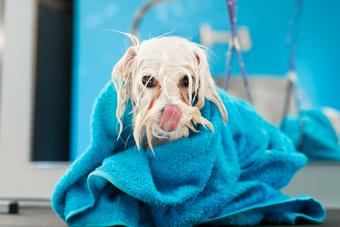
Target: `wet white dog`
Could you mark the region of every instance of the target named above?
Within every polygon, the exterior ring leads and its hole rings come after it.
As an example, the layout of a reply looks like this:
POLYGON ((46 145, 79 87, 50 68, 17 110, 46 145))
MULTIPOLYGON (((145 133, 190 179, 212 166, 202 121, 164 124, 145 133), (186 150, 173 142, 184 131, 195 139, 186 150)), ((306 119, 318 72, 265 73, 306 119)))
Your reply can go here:
POLYGON ((116 116, 120 125, 119 136, 123 129, 123 125, 121 119, 124 113, 127 102, 131 99, 133 108, 133 133, 134 139, 138 148, 142 146, 152 148, 158 144, 188 136, 190 130, 197 132, 195 125, 200 124, 213 130, 213 125, 201 115, 200 110, 205 104, 205 99, 209 100, 216 104, 220 112, 224 122, 227 122, 227 112, 217 92, 215 84, 210 72, 207 57, 206 49, 200 45, 179 37, 157 37, 139 43, 136 37, 128 35, 132 41, 133 45, 129 47, 124 55, 113 68, 112 79, 118 94, 118 102, 116 116))

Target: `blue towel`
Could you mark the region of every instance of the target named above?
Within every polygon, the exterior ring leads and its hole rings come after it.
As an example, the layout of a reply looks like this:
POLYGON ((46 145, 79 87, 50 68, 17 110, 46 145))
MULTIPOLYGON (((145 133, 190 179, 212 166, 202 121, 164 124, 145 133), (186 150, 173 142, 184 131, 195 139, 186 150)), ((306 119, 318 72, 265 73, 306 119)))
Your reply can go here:
POLYGON ((305 154, 312 160, 329 160, 340 161, 340 148, 337 136, 335 131, 329 120, 321 110, 317 109, 310 109, 301 111, 300 116, 287 116, 283 121, 281 125, 281 129, 293 142, 297 150, 305 154))
MULTIPOLYGON (((287 185, 295 173, 306 164, 306 159, 303 154, 296 152, 290 140, 277 129, 260 118, 250 106, 244 102, 232 97, 220 90, 219 93, 229 113, 229 122, 225 126, 215 105, 208 101, 202 111, 202 115, 213 123, 215 130, 214 134, 208 129, 200 128, 200 133, 193 133, 189 137, 155 147, 154 152, 137 149, 131 137, 131 126, 123 131, 122 138, 117 141, 117 122, 115 118, 116 100, 117 96, 114 87, 109 83, 102 92, 96 102, 92 122, 92 139, 87 151, 73 163, 57 184, 52 197, 52 208, 68 225, 89 226, 190 226, 198 224, 217 224, 251 225, 261 223, 319 223, 325 219, 325 210, 319 202, 308 196, 302 196, 291 198, 281 193, 280 189, 287 185)), ((126 114, 123 119, 124 125, 131 124, 131 114, 126 114)), ((131 103, 126 112, 130 113, 131 103)))

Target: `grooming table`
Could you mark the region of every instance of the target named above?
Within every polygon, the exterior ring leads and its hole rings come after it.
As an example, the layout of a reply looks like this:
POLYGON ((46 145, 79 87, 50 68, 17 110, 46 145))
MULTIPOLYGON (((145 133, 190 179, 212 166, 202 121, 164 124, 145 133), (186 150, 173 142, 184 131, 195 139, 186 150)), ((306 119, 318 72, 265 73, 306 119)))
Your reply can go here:
MULTIPOLYGON (((0 214, 0 226, 12 226, 21 227, 19 226, 26 227, 62 227, 66 226, 51 210, 50 208, 39 208, 21 207, 19 213, 20 214, 0 214)), ((340 209, 336 210, 328 210, 327 214, 327 218, 325 222, 321 225, 300 225, 304 227, 310 227, 308 226, 315 227, 319 226, 322 227, 335 227, 340 226, 340 209)), ((292 227, 289 225, 276 225, 282 227, 288 226, 292 227)), ((270 225, 265 225, 266 227, 270 227, 270 225)))

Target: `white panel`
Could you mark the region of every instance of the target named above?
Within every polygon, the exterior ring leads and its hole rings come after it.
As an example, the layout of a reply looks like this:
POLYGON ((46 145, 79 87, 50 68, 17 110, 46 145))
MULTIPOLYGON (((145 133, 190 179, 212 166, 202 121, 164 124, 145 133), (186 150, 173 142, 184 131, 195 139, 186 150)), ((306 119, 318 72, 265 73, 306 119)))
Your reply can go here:
POLYGON ((5 6, 5 45, 2 66, 1 96, 0 149, 0 197, 42 198, 49 198, 55 183, 58 178, 64 172, 67 165, 62 163, 57 165, 37 165, 30 161, 32 122, 32 117, 34 74, 35 45, 37 2, 33 0, 7 0, 5 6))

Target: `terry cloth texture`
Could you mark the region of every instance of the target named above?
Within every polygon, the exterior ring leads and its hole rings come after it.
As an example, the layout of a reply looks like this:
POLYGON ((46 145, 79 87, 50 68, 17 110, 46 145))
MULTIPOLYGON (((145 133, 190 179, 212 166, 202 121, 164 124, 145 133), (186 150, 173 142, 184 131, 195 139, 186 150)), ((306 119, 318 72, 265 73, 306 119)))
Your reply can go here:
POLYGON ((281 125, 281 129, 293 142, 297 150, 305 154, 312 160, 331 160, 340 161, 340 149, 337 136, 335 131, 329 120, 321 110, 317 109, 312 109, 308 110, 303 110, 298 117, 294 116, 289 116, 285 118, 281 125))
MULTIPOLYGON (((131 135, 131 126, 125 128, 121 138, 117 140, 117 121, 115 117, 117 94, 112 84, 108 83, 96 101, 92 121, 91 142, 86 152, 73 163, 57 184, 52 197, 52 208, 68 225, 79 226, 189 226, 200 224, 216 224, 252 225, 260 223, 318 223, 324 220, 325 210, 319 202, 307 196, 291 198, 281 193, 280 189, 287 185, 295 173, 306 164, 306 159, 303 154, 296 152, 290 140, 277 129, 262 119, 248 104, 232 97, 220 90, 219 93, 229 113, 229 122, 224 125, 217 107, 208 100, 201 112, 204 117, 211 121, 215 129, 213 134, 209 129, 199 128, 200 132, 191 134, 189 137, 155 147, 154 152, 137 149, 131 135)), ((131 103, 123 120, 125 126, 131 125, 131 103)))

